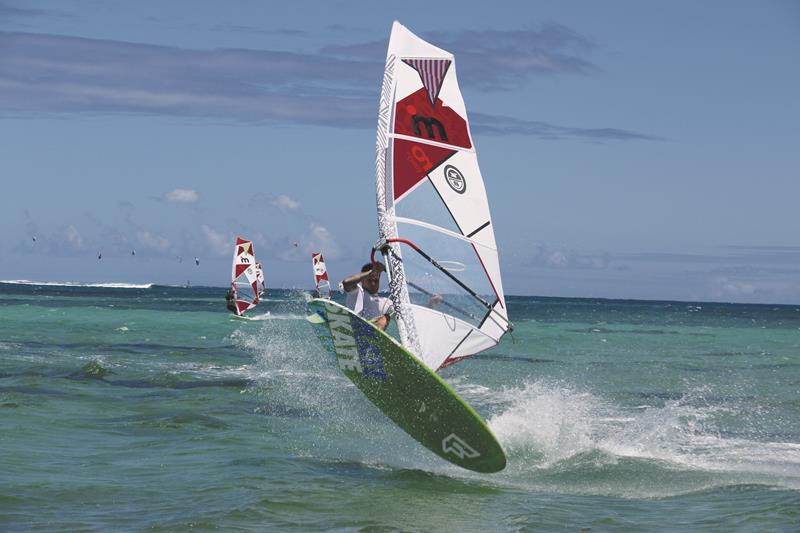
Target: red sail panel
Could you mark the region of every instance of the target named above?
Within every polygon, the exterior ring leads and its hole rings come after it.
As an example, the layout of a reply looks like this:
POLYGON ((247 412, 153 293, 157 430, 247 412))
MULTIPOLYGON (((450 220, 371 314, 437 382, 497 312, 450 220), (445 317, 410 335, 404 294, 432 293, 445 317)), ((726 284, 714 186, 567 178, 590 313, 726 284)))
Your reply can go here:
POLYGON ((437 98, 434 105, 430 101, 428 91, 423 87, 396 103, 395 129, 394 133, 427 139, 468 149, 472 148, 466 121, 451 108, 443 105, 442 100, 437 98))
POLYGON ((255 305, 259 303, 259 298, 258 293, 259 295, 258 286, 258 282, 257 280, 252 282, 251 286, 253 291, 253 293, 255 296, 253 301, 253 305, 255 305))
POLYGON ((247 264, 237 264, 235 267, 235 278, 237 278, 246 270, 251 266, 247 264))
POLYGON ((456 150, 449 149, 402 139, 394 139, 394 168, 393 172, 394 192, 394 198, 397 202, 432 171, 457 152, 456 150))

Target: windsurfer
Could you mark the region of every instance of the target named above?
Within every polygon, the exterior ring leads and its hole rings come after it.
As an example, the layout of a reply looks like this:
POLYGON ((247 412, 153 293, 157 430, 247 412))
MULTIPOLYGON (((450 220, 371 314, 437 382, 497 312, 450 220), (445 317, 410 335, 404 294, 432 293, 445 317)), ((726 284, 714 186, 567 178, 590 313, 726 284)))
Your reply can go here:
POLYGON ((359 273, 354 274, 343 280, 342 285, 346 295, 346 303, 347 307, 364 318, 371 321, 382 330, 386 329, 390 320, 390 315, 393 311, 391 301, 387 298, 378 295, 380 284, 381 273, 385 271, 385 266, 379 262, 365 264, 359 273))
POLYGON ((233 289, 229 288, 226 294, 226 306, 229 311, 237 315, 237 310, 235 300, 235 295, 233 289))
POLYGON ((266 290, 265 279, 263 273, 262 266, 260 262, 256 262, 255 265, 256 274, 256 278, 258 285, 258 295, 259 297, 263 296, 266 290))

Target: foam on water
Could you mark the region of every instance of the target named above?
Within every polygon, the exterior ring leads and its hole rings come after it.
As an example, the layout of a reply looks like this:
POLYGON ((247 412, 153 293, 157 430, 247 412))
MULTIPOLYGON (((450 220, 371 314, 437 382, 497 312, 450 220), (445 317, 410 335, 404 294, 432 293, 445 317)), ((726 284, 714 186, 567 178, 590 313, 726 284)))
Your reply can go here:
MULTIPOLYGON (((567 384, 551 381, 528 382, 521 388, 506 388, 496 393, 507 405, 487 421, 508 453, 510 469, 535 475, 566 478, 577 472, 588 478, 596 475, 598 492, 625 496, 630 487, 621 481, 605 489, 600 488, 616 465, 625 462, 625 469, 637 464, 642 476, 652 476, 659 472, 685 472, 706 474, 667 486, 652 484, 653 496, 704 489, 719 485, 753 483, 793 489, 800 489, 800 444, 762 441, 726 436, 715 420, 719 414, 745 416, 740 405, 711 405, 700 400, 710 391, 700 389, 661 406, 621 407, 592 393, 567 384)), ((640 478, 635 486, 642 491, 640 478)))
POLYGON ((285 440, 292 448, 293 453, 332 462, 355 462, 377 468, 418 468, 422 465, 434 467, 441 461, 420 446, 378 411, 341 372, 333 356, 323 348, 310 326, 298 328, 296 324, 285 321, 264 321, 257 332, 240 329, 232 335, 232 340, 239 346, 253 353, 255 358, 249 378, 253 380, 252 392, 258 396, 264 412, 271 412, 292 413, 305 419, 304 424, 314 427, 315 438, 309 439, 306 429, 301 433, 284 435, 285 440))
MULTIPOLYGON (((495 390, 457 375, 448 377, 448 383, 481 411, 494 413, 487 421, 508 453, 509 467, 499 478, 516 483, 524 479, 524 484, 571 492, 587 492, 619 496, 666 495, 689 492, 727 484, 759 483, 788 488, 800 488, 800 445, 725 437, 715 421, 717 416, 735 414, 745 406, 702 401, 712 393, 702 388, 659 406, 626 407, 615 403, 589 390, 554 380, 530 381, 520 387, 495 390), (648 479, 666 473, 701 473, 666 485, 648 484, 648 479), (583 478, 579 484, 569 481, 574 475, 583 478), (636 482, 618 482, 627 475, 636 482)), ((281 412, 294 411, 317 427, 321 437, 310 443, 305 435, 292 441, 295 452, 328 460, 358 461, 370 465, 425 469, 459 477, 471 475, 444 463, 418 445, 382 416, 340 372, 311 331, 287 322, 265 321, 257 332, 242 328, 232 335, 233 342, 256 355, 254 364, 247 369, 254 384, 253 389, 265 406, 282 404, 281 412)))
POLYGON ((287 313, 289 314, 273 314, 269 312, 259 314, 247 315, 236 317, 238 319, 253 321, 282 320, 305 320, 305 316, 303 315, 287 313))
MULTIPOLYGON (((491 482, 537 490, 637 498, 671 496, 731 485, 757 484, 794 489, 800 488, 800 445, 753 434, 732 436, 724 421, 732 417, 738 420, 750 418, 757 407, 745 400, 724 399, 705 386, 689 386, 690 392, 666 400, 628 405, 592 389, 554 378, 528 381, 517 387, 491 387, 461 373, 447 374, 446 381, 484 416, 509 455, 507 470, 493 477, 491 482)), ((254 364, 239 368, 253 384, 248 391, 257 397, 262 414, 303 418, 305 429, 285 435, 285 441, 294 454, 335 462, 356 462, 373 468, 420 469, 458 478, 473 478, 473 474, 447 464, 413 441, 374 408, 342 373, 310 329, 290 320, 265 319, 257 325, 242 325, 230 338, 236 346, 253 354, 254 364)))

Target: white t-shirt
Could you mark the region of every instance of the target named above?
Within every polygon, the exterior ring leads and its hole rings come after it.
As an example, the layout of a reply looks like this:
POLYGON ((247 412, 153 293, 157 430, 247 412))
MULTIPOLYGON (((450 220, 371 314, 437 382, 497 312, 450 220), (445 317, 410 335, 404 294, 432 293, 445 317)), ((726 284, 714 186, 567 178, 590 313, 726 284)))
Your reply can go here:
POLYGON ((361 317, 367 320, 372 320, 386 314, 392 314, 392 309, 391 299, 368 293, 359 283, 350 291, 346 292, 346 306, 361 317))

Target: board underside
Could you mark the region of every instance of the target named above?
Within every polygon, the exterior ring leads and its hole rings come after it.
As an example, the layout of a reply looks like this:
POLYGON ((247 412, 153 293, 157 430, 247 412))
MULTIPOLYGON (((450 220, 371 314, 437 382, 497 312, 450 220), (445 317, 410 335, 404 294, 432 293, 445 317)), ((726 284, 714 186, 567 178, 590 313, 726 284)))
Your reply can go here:
POLYGON ((493 473, 502 470, 506 464, 506 458, 501 446, 479 415, 439 377, 391 337, 347 308, 329 300, 315 299, 308 304, 312 325, 325 348, 335 355, 341 370, 379 410, 418 442, 444 459, 466 469, 483 473, 493 473))

